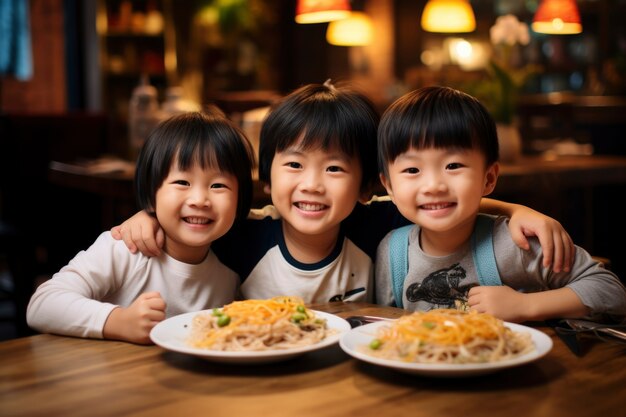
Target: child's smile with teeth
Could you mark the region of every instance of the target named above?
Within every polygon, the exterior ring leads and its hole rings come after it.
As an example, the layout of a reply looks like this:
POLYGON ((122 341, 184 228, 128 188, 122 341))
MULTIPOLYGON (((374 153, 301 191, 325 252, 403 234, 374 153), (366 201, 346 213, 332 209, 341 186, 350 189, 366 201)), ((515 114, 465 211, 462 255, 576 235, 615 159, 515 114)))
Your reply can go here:
POLYGON ((210 223, 210 219, 201 217, 184 217, 183 220, 188 223, 193 224, 206 224, 210 223))
POLYGON ((297 202, 293 204, 299 209, 305 211, 319 211, 323 210, 328 207, 327 206, 322 204, 316 203, 297 202))
POLYGON ((454 203, 432 203, 430 204, 425 204, 418 206, 422 209, 429 210, 438 210, 450 207, 454 205, 454 203))

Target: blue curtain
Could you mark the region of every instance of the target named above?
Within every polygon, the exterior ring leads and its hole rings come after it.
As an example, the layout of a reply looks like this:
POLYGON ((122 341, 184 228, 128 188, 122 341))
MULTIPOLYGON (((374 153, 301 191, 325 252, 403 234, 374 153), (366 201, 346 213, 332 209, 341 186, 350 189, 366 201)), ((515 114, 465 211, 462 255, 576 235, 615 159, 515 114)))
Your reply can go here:
POLYGON ((12 75, 19 80, 29 80, 32 76, 33 72, 29 15, 29 4, 28 0, 0 0, 0 75, 12 75))

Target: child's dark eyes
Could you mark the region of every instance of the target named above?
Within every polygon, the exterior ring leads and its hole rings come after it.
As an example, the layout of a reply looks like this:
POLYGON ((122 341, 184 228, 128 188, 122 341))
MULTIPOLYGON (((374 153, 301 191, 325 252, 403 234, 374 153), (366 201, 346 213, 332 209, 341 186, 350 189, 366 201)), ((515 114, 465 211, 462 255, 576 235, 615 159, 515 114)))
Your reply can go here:
POLYGON ((415 167, 410 167, 412 168, 407 168, 402 171, 402 172, 410 174, 417 174, 421 171, 419 169, 415 167))
MULTIPOLYGON (((185 180, 175 180, 171 183, 182 186, 187 187, 191 186, 190 182, 185 180)), ((212 183, 209 188, 213 189, 217 189, 228 188, 227 184, 221 183, 212 183)))
POLYGON ((463 167, 463 164, 455 162, 456 163, 450 163, 446 165, 446 169, 449 170, 453 170, 458 169, 463 167))
POLYGON ((298 169, 302 167, 302 165, 300 163, 296 162, 289 162, 285 164, 287 166, 294 169, 298 169))
POLYGON ((344 172, 344 169, 342 167, 338 166, 331 166, 327 168, 327 171, 332 172, 344 172))

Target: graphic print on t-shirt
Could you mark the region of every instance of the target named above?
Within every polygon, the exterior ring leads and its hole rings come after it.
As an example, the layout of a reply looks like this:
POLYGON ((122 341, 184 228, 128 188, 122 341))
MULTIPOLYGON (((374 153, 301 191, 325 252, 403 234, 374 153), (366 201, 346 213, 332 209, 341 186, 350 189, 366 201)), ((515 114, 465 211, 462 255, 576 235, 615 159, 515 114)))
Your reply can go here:
POLYGON ((458 262, 447 268, 441 269, 433 272, 427 276, 420 282, 409 285, 406 291, 406 296, 409 302, 418 302, 423 301, 431 304, 433 308, 455 308, 455 300, 466 300, 468 291, 474 285, 459 285, 468 276, 465 270, 458 262))

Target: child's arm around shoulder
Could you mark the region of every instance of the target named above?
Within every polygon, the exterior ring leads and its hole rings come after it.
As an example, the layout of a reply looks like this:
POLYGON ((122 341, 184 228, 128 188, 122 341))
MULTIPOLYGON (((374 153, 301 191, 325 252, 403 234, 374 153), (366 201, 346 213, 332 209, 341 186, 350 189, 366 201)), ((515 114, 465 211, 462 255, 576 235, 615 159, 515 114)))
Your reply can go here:
MULTIPOLYGON (((139 252, 146 256, 152 257, 160 255, 164 242, 164 233, 156 218, 145 211, 139 211, 120 225, 111 228, 111 234, 114 239, 123 241, 131 253, 135 253, 139 252)), ((251 209, 248 218, 252 220, 261 220, 270 217, 274 219, 281 218, 273 205, 268 205, 259 209, 251 209)))
POLYGON ((164 243, 164 233, 157 219, 146 212, 142 210, 131 217, 118 226, 114 226, 111 230, 112 237, 117 240, 123 240, 129 250, 133 253, 140 252, 146 256, 159 256, 164 243))
POLYGON ((480 209, 483 213, 504 215, 510 217, 509 227, 512 239, 521 249, 529 249, 528 236, 536 236, 541 244, 543 255, 543 266, 548 267, 552 266, 553 272, 569 271, 574 261, 575 250, 573 241, 567 232, 558 221, 526 206, 504 202, 487 198, 482 198, 480 209))
MULTIPOLYGON (((510 217, 509 227, 513 240, 521 249, 529 250, 529 243, 527 237, 536 236, 542 246, 544 266, 551 267, 556 272, 569 270, 573 262, 574 244, 570 236, 558 221, 528 207, 487 198, 482 198, 480 210, 485 213, 510 217)), ((375 196, 366 205, 375 208, 375 212, 383 222, 388 222, 389 230, 410 223, 405 218, 401 216, 388 196, 379 197, 375 196)), ((382 222, 377 220, 377 224, 382 222)))

